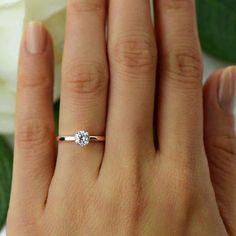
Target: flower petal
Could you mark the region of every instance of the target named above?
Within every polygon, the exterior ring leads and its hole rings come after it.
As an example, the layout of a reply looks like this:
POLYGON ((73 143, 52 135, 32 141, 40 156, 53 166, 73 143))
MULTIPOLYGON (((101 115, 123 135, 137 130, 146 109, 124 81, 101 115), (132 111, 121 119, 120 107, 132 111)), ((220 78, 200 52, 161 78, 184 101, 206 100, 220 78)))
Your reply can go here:
MULTIPOLYGON (((19 0, 16 4, 8 5, 8 7, 1 7, 0 10, 0 67, 0 81, 4 80, 7 81, 11 80, 11 82, 15 83, 16 79, 19 50, 21 38, 23 24, 24 12, 24 2, 19 0)), ((1 82, 0 85, 1 87, 1 82)))

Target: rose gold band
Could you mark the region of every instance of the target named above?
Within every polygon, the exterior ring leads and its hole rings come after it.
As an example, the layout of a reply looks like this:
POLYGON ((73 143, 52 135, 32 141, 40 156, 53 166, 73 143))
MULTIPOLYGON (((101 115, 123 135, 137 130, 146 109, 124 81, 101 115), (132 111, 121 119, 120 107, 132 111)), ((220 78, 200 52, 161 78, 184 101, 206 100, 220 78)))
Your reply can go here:
POLYGON ((90 141, 93 142, 104 142, 105 141, 105 137, 103 136, 90 136, 90 141))
MULTIPOLYGON (((58 142, 64 142, 62 141, 67 142, 74 142, 75 140, 75 136, 58 136, 57 139, 58 142)), ((105 137, 103 136, 90 136, 90 142, 103 142, 105 141, 105 137)))

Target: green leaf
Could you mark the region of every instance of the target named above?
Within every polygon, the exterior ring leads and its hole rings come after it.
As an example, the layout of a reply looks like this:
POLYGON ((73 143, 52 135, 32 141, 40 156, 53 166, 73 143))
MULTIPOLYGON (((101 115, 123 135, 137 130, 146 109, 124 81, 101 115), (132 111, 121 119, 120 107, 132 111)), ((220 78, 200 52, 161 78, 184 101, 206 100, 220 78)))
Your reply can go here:
POLYGON ((11 185, 12 171, 12 167, 13 155, 12 151, 10 147, 4 138, 5 137, 0 136, 0 230, 5 223, 8 209, 10 194, 11 185))
POLYGON ((202 47, 206 52, 221 59, 232 62, 236 62, 236 0, 197 0, 196 3, 197 6, 198 24, 200 39, 202 47))

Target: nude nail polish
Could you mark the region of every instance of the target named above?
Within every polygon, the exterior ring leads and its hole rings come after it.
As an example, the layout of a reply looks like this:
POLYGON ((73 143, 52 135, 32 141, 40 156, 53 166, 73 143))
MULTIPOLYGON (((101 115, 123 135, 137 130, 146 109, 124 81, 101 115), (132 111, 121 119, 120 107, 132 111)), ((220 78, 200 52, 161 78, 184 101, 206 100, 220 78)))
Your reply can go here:
POLYGON ((220 80, 219 81, 219 92, 218 90, 219 103, 223 110, 227 111, 226 112, 234 114, 236 109, 236 67, 234 66, 233 66, 225 69, 221 76, 220 80))
POLYGON ((39 54, 43 52, 46 48, 46 32, 41 23, 35 22, 30 22, 28 25, 27 31, 26 34, 26 44, 28 52, 32 54, 39 54))

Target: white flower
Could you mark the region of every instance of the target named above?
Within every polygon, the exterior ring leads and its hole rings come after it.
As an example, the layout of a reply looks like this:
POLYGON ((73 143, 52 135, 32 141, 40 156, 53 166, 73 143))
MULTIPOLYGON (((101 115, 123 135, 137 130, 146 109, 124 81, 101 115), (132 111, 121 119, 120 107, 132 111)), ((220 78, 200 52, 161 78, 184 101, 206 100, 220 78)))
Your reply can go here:
POLYGON ((19 49, 22 33, 28 21, 41 21, 48 29, 53 36, 55 56, 55 98, 59 98, 59 91, 60 69, 64 36, 65 16, 65 12, 66 0, 0 0, 0 133, 7 134, 13 133, 14 129, 15 100, 16 96, 17 65, 18 65, 19 49))

